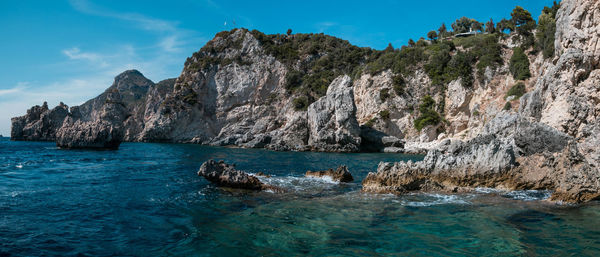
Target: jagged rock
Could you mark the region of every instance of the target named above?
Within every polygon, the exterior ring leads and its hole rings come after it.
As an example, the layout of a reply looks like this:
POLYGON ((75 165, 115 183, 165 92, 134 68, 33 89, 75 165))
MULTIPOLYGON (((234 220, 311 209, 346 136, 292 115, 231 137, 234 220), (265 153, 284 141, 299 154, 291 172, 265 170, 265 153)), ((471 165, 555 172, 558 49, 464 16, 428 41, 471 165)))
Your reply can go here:
POLYGON ((198 172, 198 175, 219 186, 224 187, 254 190, 266 190, 281 191, 279 188, 265 184, 256 177, 242 171, 236 170, 234 165, 227 164, 221 161, 208 160, 202 164, 198 172))
POLYGON ((346 75, 336 78, 329 86, 326 95, 310 105, 308 108, 308 115, 309 136, 308 143, 314 150, 323 151, 357 152, 360 148, 360 129, 356 117, 356 107, 354 103, 354 99, 351 78, 346 75))
POLYGON ((317 177, 319 178, 324 177, 328 177, 332 179, 333 181, 344 182, 352 182, 353 178, 351 174, 348 170, 346 166, 342 165, 343 166, 339 166, 336 170, 331 169, 323 171, 307 171, 305 175, 307 177, 317 177))
POLYGON ((57 130, 61 127, 64 120, 68 114, 68 107, 61 102, 60 104, 51 110, 49 110, 47 102, 44 102, 42 106, 35 106, 28 110, 26 115, 19 117, 12 118, 11 139, 16 140, 41 141, 51 141, 55 140, 57 130))
POLYGON ((396 137, 388 135, 371 127, 366 126, 362 125, 364 126, 360 126, 361 147, 361 152, 402 152, 404 147, 404 141, 396 137))
POLYGON ((487 130, 495 133, 481 135, 466 142, 458 141, 452 142, 445 153, 430 149, 423 161, 417 162, 383 163, 379 165, 377 173, 369 173, 363 181, 363 190, 367 192, 384 193, 402 193, 419 190, 428 191, 464 191, 479 187, 486 187, 506 189, 542 189, 555 191, 551 199, 567 202, 581 202, 595 199, 600 196, 600 174, 593 170, 578 150, 573 138, 546 125, 530 121, 513 115, 500 117, 489 123, 487 130))
POLYGON ((74 121, 70 118, 64 121, 67 125, 60 128, 56 135, 56 143, 58 147, 68 149, 79 149, 83 148, 92 149, 118 149, 124 135, 123 130, 106 121, 101 120, 95 121, 86 121, 78 120, 74 121))

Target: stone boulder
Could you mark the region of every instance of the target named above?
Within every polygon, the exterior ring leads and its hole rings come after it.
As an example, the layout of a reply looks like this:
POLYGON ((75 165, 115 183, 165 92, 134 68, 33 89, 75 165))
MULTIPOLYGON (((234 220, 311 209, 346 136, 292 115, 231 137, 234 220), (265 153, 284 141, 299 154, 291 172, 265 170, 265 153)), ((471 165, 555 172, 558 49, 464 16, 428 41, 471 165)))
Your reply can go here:
POLYGON ((360 142, 361 142, 359 125, 356 119, 356 109, 351 78, 346 74, 335 79, 328 88, 326 95, 310 105, 307 112, 309 132, 308 144, 312 149, 317 151, 340 152, 358 152, 360 149, 360 142))
POLYGON ((198 171, 198 175, 220 187, 225 187, 252 190, 272 190, 278 192, 283 191, 279 188, 265 184, 256 177, 245 172, 235 169, 235 165, 231 165, 221 161, 216 161, 211 159, 203 163, 198 171))
POLYGON ((104 120, 92 121, 86 121, 78 120, 74 121, 70 118, 64 121, 66 125, 60 128, 56 134, 56 143, 59 148, 68 149, 118 149, 124 134, 122 129, 104 120))
POLYGON ((328 177, 332 179, 333 181, 342 182, 352 182, 353 178, 351 174, 345 165, 341 165, 343 166, 339 166, 336 170, 330 169, 323 171, 307 171, 305 175, 305 177, 318 177, 316 178, 328 177))

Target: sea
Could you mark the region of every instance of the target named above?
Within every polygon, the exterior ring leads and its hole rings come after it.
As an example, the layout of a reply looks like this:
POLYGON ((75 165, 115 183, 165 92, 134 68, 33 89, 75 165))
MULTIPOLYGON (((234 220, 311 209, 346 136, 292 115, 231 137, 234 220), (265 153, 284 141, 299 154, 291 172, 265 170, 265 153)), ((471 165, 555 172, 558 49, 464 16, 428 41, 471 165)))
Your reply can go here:
POLYGON ((380 162, 419 161, 424 156, 380 153, 353 153, 277 152, 260 149, 242 149, 183 144, 123 143, 117 151, 60 150, 51 142, 16 142, 3 137, 0 141, 0 256, 307 256, 600 256, 600 204, 596 202, 574 205, 549 202, 550 191, 506 191, 484 188, 461 194, 415 193, 400 195, 362 193, 360 181, 370 172, 375 172, 380 162), (271 174, 270 178, 261 178, 263 182, 284 188, 286 193, 244 191, 217 187, 197 175, 200 165, 208 159, 223 160, 246 172, 271 174), (351 183, 338 183, 327 179, 303 177, 306 171, 335 168, 345 164, 356 180, 351 183))

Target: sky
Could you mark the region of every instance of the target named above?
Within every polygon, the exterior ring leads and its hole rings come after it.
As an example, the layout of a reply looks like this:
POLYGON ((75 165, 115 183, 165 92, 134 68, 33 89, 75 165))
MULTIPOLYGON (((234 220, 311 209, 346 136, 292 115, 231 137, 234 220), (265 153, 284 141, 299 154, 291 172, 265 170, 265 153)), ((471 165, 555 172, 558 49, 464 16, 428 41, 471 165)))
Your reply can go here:
POLYGON ((355 1, 262 1, 172 0, 168 1, 84 0, 23 1, 15 0, 3 0, 0 4, 0 119, 0 134, 10 136, 10 118, 23 115, 32 106, 47 101, 51 108, 62 102, 70 106, 80 104, 98 95, 111 85, 116 75, 127 69, 137 69, 154 82, 179 76, 186 58, 199 49, 219 31, 240 27, 259 30, 266 33, 285 33, 289 27, 296 33, 325 33, 345 39, 358 46, 384 49, 389 43, 398 48, 409 40, 424 37, 428 31, 435 30, 444 22, 449 29, 451 23, 463 15, 484 22, 492 18, 496 21, 510 17, 511 10, 517 5, 529 10, 536 20, 544 6, 550 6, 553 0, 452 0, 391 1, 387 0, 355 1))

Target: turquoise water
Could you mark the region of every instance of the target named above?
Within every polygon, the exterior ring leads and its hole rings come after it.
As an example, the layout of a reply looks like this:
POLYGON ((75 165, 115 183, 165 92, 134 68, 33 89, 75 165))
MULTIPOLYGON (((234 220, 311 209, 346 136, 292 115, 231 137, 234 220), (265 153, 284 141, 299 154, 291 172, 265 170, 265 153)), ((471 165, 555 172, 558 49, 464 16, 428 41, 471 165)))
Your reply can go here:
POLYGON ((331 256, 512 256, 516 255, 595 256, 600 255, 600 204, 595 202, 579 206, 563 206, 547 203, 548 192, 527 191, 510 193, 483 189, 471 194, 414 194, 402 196, 364 194, 360 192, 360 181, 382 161, 417 160, 421 157, 395 154, 342 154, 274 152, 262 150, 219 148, 191 145, 126 143, 117 151, 57 150, 51 142, 12 142, 4 138, 0 143, 0 256, 331 256), (220 159, 237 164, 237 168, 251 172, 264 172, 275 176, 264 181, 288 189, 288 193, 248 192, 216 188, 195 174, 201 163, 209 158, 220 159), (340 164, 347 164, 357 183, 340 184, 325 180, 302 178, 304 171, 335 167, 340 164))

